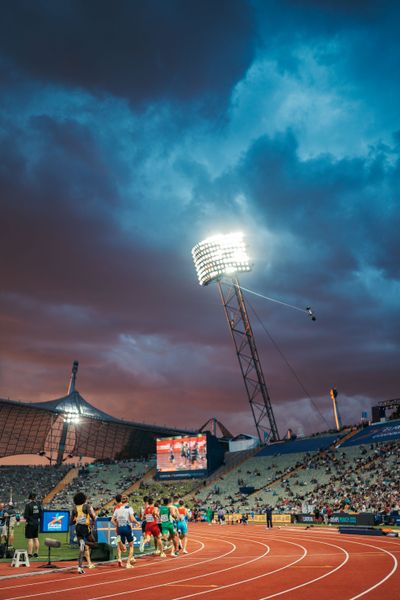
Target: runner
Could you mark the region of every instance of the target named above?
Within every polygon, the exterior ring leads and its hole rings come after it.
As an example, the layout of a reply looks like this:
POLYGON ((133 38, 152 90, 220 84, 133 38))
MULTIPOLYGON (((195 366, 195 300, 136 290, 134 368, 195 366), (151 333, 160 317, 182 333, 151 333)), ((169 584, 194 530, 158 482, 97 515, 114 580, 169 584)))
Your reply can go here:
POLYGON ((178 526, 179 516, 178 510, 180 505, 179 504, 179 496, 175 495, 174 497, 173 495, 173 505, 176 509, 176 516, 173 521, 174 526, 176 531, 178 534, 178 544, 179 550, 182 550, 183 548, 181 540, 179 536, 178 526))
POLYGON ((166 555, 163 551, 161 539, 161 533, 157 521, 159 517, 159 513, 158 509, 154 505, 153 498, 149 497, 147 506, 144 511, 144 518, 146 522, 145 530, 145 534, 142 538, 140 544, 140 552, 144 552, 144 545, 149 542, 151 537, 153 537, 157 549, 160 553, 160 557, 166 557, 166 555))
POLYGON ((187 523, 189 515, 188 516, 188 511, 184 504, 184 500, 180 500, 178 510, 178 519, 177 526, 179 535, 182 543, 183 553, 186 554, 188 553, 187 549, 187 545, 188 537, 187 538, 188 530, 187 523))
MULTIPOLYGON (((140 527, 140 523, 136 520, 132 507, 129 506, 127 495, 123 494, 121 498, 121 503, 116 505, 111 521, 117 527, 117 550, 118 566, 123 567, 121 552, 126 552, 126 541, 129 545, 129 553, 126 565, 126 568, 132 568, 133 563, 135 562, 134 553, 134 546, 132 529, 131 524, 135 523, 140 527)), ((119 495, 115 498, 118 499, 119 495)))
POLYGON ((91 561, 90 554, 90 547, 96 544, 91 532, 91 520, 96 521, 96 514, 92 506, 87 502, 87 498, 85 494, 79 491, 73 498, 74 504, 75 505, 71 516, 71 522, 76 524, 76 534, 80 550, 78 560, 78 574, 84 574, 85 572, 83 568, 83 559, 85 556, 89 570, 96 567, 91 561))
POLYGON ((174 527, 173 521, 178 515, 176 507, 172 504, 172 500, 168 498, 164 498, 162 502, 162 506, 160 507, 160 511, 161 529, 164 540, 169 540, 173 542, 173 548, 170 555, 174 557, 179 556, 179 552, 178 545, 179 540, 176 529, 174 527))

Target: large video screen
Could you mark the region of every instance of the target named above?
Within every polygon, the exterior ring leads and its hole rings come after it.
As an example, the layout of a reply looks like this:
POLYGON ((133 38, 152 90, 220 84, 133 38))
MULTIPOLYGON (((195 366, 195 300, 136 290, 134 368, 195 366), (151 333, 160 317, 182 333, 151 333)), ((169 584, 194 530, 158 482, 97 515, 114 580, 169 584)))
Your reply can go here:
POLYGON ((204 433, 194 436, 185 436, 157 439, 157 474, 160 479, 200 476, 206 475, 207 469, 207 437, 204 433))
POLYGON ((41 517, 41 528, 40 526, 41 533, 65 533, 69 531, 69 525, 70 515, 69 511, 65 510, 61 510, 57 511, 53 510, 43 510, 41 517))

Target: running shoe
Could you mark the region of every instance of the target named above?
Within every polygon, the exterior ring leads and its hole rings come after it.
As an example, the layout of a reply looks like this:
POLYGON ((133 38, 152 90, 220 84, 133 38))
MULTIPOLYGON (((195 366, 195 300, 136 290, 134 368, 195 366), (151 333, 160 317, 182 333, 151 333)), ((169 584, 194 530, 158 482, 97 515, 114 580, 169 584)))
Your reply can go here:
POLYGON ((160 555, 161 553, 161 551, 159 550, 157 550, 153 553, 156 555, 160 555))
POLYGON ((132 564, 131 564, 128 562, 127 561, 126 568, 129 569, 133 568, 132 564))
POLYGON ((183 549, 183 554, 188 554, 188 551, 185 549, 183 549))
POLYGON ((123 566, 122 560, 118 560, 117 563, 118 563, 118 567, 120 568, 124 567, 123 566))
POLYGON ((140 542, 139 549, 142 554, 144 551, 144 538, 142 537, 140 542))
POLYGON ((90 569, 94 569, 96 568, 95 564, 91 562, 91 563, 88 564, 88 568, 90 569))
POLYGON ((172 552, 171 555, 171 557, 177 557, 179 556, 179 552, 172 552))
POLYGON ((33 556, 34 558, 38 558, 38 553, 34 553, 33 556))
POLYGON ((163 552, 161 552, 160 557, 165 558, 167 555, 163 552))
POLYGON ((136 561, 137 560, 133 557, 132 557, 129 562, 132 564, 134 564, 136 561))
POLYGON ((172 548, 172 544, 168 543, 167 543, 163 545, 164 550, 168 550, 172 548))
POLYGON ((85 574, 85 572, 83 568, 82 567, 78 567, 78 574, 85 574))

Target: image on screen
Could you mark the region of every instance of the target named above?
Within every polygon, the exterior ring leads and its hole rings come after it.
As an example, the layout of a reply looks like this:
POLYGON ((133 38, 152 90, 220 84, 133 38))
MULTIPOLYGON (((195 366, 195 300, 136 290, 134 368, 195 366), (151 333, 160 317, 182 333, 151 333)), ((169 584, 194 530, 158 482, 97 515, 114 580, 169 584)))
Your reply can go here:
POLYGON ((41 528, 40 526, 41 533, 65 533, 69 531, 69 525, 70 515, 69 511, 65 510, 61 510, 57 511, 53 510, 43 510, 41 517, 41 528))
POLYGON ((206 435, 198 435, 196 436, 184 436, 178 437, 157 439, 157 472, 162 473, 167 472, 171 473, 178 472, 191 472, 207 469, 207 439, 206 435))

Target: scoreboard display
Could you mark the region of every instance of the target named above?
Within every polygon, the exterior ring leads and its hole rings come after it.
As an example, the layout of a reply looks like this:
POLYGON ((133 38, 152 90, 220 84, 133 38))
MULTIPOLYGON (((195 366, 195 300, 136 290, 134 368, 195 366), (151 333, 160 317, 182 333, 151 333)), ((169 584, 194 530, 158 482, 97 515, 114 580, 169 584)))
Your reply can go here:
POLYGON ((173 437, 157 439, 157 478, 162 479, 168 479, 190 477, 202 477, 206 475, 208 470, 207 451, 207 438, 206 434, 197 434, 199 435, 173 437))

